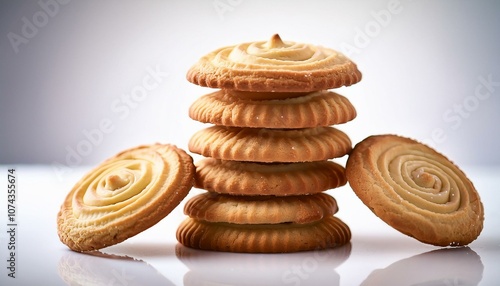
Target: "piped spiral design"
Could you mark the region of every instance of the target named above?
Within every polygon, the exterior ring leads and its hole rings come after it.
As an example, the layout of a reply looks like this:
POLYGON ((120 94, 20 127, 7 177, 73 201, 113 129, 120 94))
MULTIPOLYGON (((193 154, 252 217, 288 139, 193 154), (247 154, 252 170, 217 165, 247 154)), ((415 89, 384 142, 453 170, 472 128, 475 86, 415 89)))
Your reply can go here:
POLYGON ((187 78, 190 82, 203 86, 218 88, 224 88, 244 91, 279 92, 301 92, 322 90, 355 84, 361 80, 361 74, 354 63, 337 51, 322 47, 307 44, 284 41, 276 34, 268 41, 249 42, 221 48, 210 53, 203 57, 188 71, 187 78))
POLYGON ((255 68, 267 70, 274 70, 276 69, 300 71, 316 69, 323 69, 346 62, 346 58, 336 51, 307 44, 286 41, 282 41, 279 35, 275 34, 267 41, 244 43, 231 47, 220 49, 216 55, 214 60, 226 63, 227 67, 234 68, 255 68))
POLYGON ((363 202, 377 215, 386 222, 398 230, 423 242, 436 245, 447 246, 465 245, 476 239, 482 229, 484 217, 482 204, 479 195, 470 181, 460 169, 446 158, 429 147, 410 139, 393 135, 370 136, 355 147, 347 162, 346 173, 350 185, 363 202))
POLYGON ((187 194, 194 182, 194 166, 191 158, 188 154, 172 145, 158 145, 142 146, 127 150, 107 160, 86 175, 78 182, 67 196, 58 215, 58 233, 62 242, 72 249, 78 251, 94 250, 118 243, 146 229, 155 224, 169 213, 187 194))

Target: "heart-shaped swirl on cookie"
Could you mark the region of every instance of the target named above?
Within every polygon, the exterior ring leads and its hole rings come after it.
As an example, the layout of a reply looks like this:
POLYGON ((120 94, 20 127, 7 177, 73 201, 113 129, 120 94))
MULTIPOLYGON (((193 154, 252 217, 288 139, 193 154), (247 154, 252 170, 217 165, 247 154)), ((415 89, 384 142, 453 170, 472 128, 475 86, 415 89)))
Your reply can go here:
POLYGON ((61 241, 74 250, 79 251, 94 250, 118 243, 138 233, 155 224, 170 212, 187 194, 193 183, 194 173, 194 167, 191 157, 181 150, 171 145, 163 145, 157 144, 150 146, 142 146, 127 150, 104 162, 81 179, 74 187, 68 195, 58 215, 58 228, 61 241))
POLYGON ((361 80, 361 74, 354 63, 342 54, 334 50, 314 45, 286 41, 282 41, 278 34, 274 34, 269 41, 262 41, 252 42, 221 48, 212 52, 201 58, 199 62, 188 71, 187 79, 193 83, 203 86, 232 89, 242 91, 265 92, 303 92, 328 89, 355 84, 361 80))
POLYGON ((442 246, 453 245, 465 245, 474 240, 481 232, 484 218, 483 209, 479 196, 471 182, 460 169, 445 157, 429 147, 407 138, 391 135, 371 136, 357 144, 349 158, 346 168, 346 175, 353 190, 372 211, 389 224, 400 231, 423 242, 442 246))

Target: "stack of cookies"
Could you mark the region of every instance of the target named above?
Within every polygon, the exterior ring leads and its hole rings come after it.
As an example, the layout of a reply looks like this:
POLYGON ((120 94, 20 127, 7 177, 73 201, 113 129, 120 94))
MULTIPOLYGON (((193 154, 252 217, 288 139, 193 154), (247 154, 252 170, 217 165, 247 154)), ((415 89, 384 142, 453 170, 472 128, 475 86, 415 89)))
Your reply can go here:
POLYGON ((329 160, 347 155, 353 147, 347 134, 331 126, 355 119, 356 112, 349 100, 329 89, 356 84, 362 77, 355 64, 341 54, 331 49, 300 43, 283 41, 275 34, 269 41, 245 43, 219 49, 201 58, 189 71, 187 77, 190 82, 218 90, 201 97, 192 104, 189 114, 192 119, 212 125, 194 134, 189 143, 189 151, 206 157, 196 163, 195 187, 208 191, 189 199, 185 206, 185 213, 189 216, 177 229, 177 239, 185 246, 201 249, 236 252, 291 252, 335 247, 349 242, 351 235, 348 226, 334 215, 338 209, 335 199, 324 191, 347 184, 344 167, 329 160))

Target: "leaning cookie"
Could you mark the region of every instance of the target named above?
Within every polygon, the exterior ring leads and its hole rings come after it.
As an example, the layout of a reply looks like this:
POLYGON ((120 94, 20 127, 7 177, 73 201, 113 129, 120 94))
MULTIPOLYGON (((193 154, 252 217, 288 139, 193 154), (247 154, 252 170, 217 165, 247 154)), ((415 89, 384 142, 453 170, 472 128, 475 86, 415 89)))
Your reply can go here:
POLYGON ((249 161, 258 162, 305 162, 325 160, 344 156, 351 151, 352 147, 350 139, 344 132, 332 127, 322 127, 286 130, 284 129, 247 128, 216 126, 211 126, 195 133, 191 138, 188 145, 190 151, 207 157, 225 160, 249 161))
POLYGON ((323 249, 337 247, 350 242, 351 234, 349 227, 339 219, 333 216, 329 216, 319 221, 307 224, 249 224, 213 223, 192 218, 188 218, 182 222, 177 230, 177 240, 185 246, 198 249, 231 252, 260 253, 283 253, 323 249))
POLYGON ((165 145, 158 144, 149 146, 141 146, 126 150, 104 162, 87 174, 74 186, 65 199, 57 216, 58 234, 61 241, 74 251, 87 251, 99 249, 116 244, 147 229, 158 222, 174 209, 188 193, 193 184, 195 169, 192 159, 186 152, 172 145, 165 145))
POLYGON ((187 79, 191 82, 198 85, 215 88, 232 89, 242 91, 265 92, 302 92, 322 90, 351 85, 361 81, 361 74, 354 63, 342 54, 334 50, 314 45, 284 41, 276 34, 268 41, 243 43, 238 45, 220 48, 202 57, 187 73, 187 79))
POLYGON ((272 196, 239 196, 225 195, 206 192, 193 197, 187 201, 184 210, 185 214, 192 218, 212 222, 221 222, 241 224, 269 224, 292 223, 302 224, 315 222, 334 214, 338 211, 336 200, 331 196, 325 193, 321 193, 313 195, 307 195, 280 197, 272 196))
POLYGON ((210 158, 206 158, 196 162, 195 187, 203 189, 212 192, 235 195, 269 195, 282 196, 312 194, 318 193, 345 185, 347 181, 345 173, 344 167, 332 161, 320 161, 312 162, 272 164, 264 163, 232 161, 227 161, 210 158))
POLYGON ((349 157, 346 167, 346 173, 349 183, 356 194, 374 213, 391 226, 403 233, 425 243, 441 246, 454 246, 467 245, 478 237, 483 227, 484 214, 483 207, 479 195, 471 182, 461 170, 444 156, 427 146, 408 138, 392 135, 380 135, 369 137, 356 145, 349 157))
POLYGON ((242 99, 232 95, 228 90, 221 90, 201 97, 192 104, 189 110, 189 116, 193 119, 205 123, 211 123, 216 125, 261 128, 306 128, 346 123, 356 117, 356 111, 354 107, 348 99, 336 93, 329 91, 320 91, 297 97, 283 99, 263 100, 256 100, 242 99))

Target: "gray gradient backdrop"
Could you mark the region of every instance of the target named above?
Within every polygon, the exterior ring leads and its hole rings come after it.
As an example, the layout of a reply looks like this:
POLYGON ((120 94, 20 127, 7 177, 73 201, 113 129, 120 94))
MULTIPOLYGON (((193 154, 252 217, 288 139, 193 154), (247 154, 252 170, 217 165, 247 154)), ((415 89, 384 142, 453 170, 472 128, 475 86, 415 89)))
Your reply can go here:
POLYGON ((337 127, 349 134, 354 144, 371 134, 394 133, 415 138, 430 144, 459 164, 476 165, 500 164, 499 140, 500 102, 500 1, 427 1, 423 0, 377 1, 261 1, 239 0, 191 1, 72 1, 40 0, 36 1, 1 1, 0 10, 0 163, 17 164, 31 163, 52 165, 59 174, 71 171, 72 166, 95 164, 123 149, 137 145, 156 142, 172 143, 187 150, 187 142, 192 134, 205 126, 190 119, 187 113, 189 106, 195 99, 211 90, 192 85, 185 80, 186 71, 201 56, 221 46, 256 40, 266 40, 274 33, 279 33, 283 39, 322 45, 343 51, 358 64, 364 79, 356 85, 337 91, 349 98, 358 110, 358 117, 353 121, 337 127))

